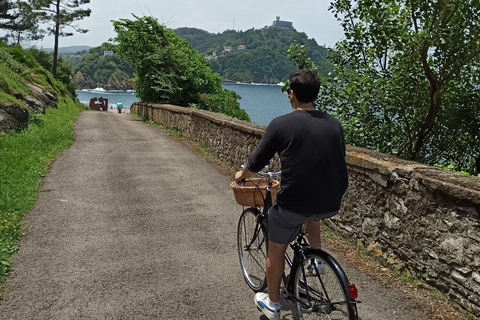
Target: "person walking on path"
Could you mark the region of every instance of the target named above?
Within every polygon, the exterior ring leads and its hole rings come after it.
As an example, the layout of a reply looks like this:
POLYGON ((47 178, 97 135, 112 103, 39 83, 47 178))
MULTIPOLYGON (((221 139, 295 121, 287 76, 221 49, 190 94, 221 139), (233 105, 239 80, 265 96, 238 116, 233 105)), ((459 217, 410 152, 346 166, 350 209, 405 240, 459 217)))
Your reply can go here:
POLYGON ((116 104, 119 115, 120 114, 122 113, 123 105, 120 100, 119 100, 117 104, 116 104))
MULTIPOLYGON (((269 244, 266 263, 268 294, 260 292, 255 294, 255 304, 269 319, 280 319, 280 290, 281 278, 284 271, 284 254, 288 245, 298 234, 304 224, 311 247, 321 248, 319 220, 333 217, 339 211, 342 198, 348 186, 348 178, 345 157, 345 145, 343 129, 339 121, 325 112, 315 109, 314 104, 320 88, 320 79, 317 73, 306 70, 291 74, 290 79, 290 87, 287 91, 294 112, 273 119, 266 129, 258 146, 248 158, 246 165, 242 170, 236 173, 235 178, 237 182, 264 168, 277 152, 281 163, 281 189, 269 213, 269 244)), ((318 269, 324 268, 320 261, 316 261, 318 269)))

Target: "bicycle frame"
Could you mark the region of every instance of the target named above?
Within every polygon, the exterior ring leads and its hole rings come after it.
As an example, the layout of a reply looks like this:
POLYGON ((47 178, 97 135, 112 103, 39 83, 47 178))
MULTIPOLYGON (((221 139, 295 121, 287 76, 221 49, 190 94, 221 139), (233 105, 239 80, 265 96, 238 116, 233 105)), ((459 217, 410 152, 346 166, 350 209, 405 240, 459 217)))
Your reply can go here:
MULTIPOLYGON (((305 260, 304 248, 309 248, 309 246, 305 239, 305 233, 301 231, 295 242, 290 244, 290 246, 293 250, 294 253, 293 262, 287 252, 285 255, 286 262, 291 269, 292 270, 297 270, 299 263, 305 260)), ((268 223, 264 223, 264 219, 268 219, 269 210, 273 204, 271 194, 273 184, 272 179, 272 175, 268 175, 268 184, 264 200, 264 207, 257 219, 257 223, 252 241, 248 246, 249 248, 255 240, 259 233, 262 225, 265 227, 268 235, 268 223)), ((290 298, 300 303, 305 307, 310 307, 303 302, 295 298, 293 289, 294 281, 294 277, 288 277, 295 275, 291 273, 283 279, 287 287, 287 293, 290 298)), ((302 263, 302 276, 305 283, 306 281, 305 271, 302 263)), ((315 272, 318 272, 317 267, 315 266, 315 272)), ((321 286, 324 288, 323 281, 321 286)), ((308 286, 306 289, 308 294, 308 286)))
MULTIPOLYGON (((312 306, 311 296, 307 292, 312 289, 307 285, 305 288, 307 295, 309 299, 308 304, 296 298, 294 292, 295 273, 299 271, 298 266, 301 266, 302 277, 304 283, 308 283, 306 279, 306 275, 303 261, 304 262, 306 258, 305 252, 311 249, 305 238, 306 234, 302 229, 294 242, 290 243, 290 247, 292 248, 294 254, 293 261, 286 251, 285 255, 285 259, 291 271, 288 275, 285 275, 283 280, 286 286, 286 294, 289 299, 299 303, 306 308, 312 309, 312 312, 319 312, 317 304, 312 306)), ((252 240, 252 243, 257 236, 262 224, 265 226, 268 235, 268 223, 264 223, 264 219, 268 219, 269 210, 273 204, 272 202, 271 193, 273 184, 272 181, 272 176, 271 174, 267 176, 268 178, 268 185, 266 191, 263 210, 257 219, 257 224, 254 236, 252 240)), ((326 288, 321 277, 318 278, 325 294, 325 300, 330 301, 326 288)), ((332 305, 344 303, 357 303, 352 301, 343 301, 341 302, 331 302, 330 304, 332 305)), ((317 266, 313 264, 316 274, 318 274, 317 266)))
MULTIPOLYGON (((320 249, 310 247, 307 241, 305 230, 301 230, 295 240, 289 244, 293 252, 293 258, 285 251, 285 260, 290 269, 289 274, 284 274, 283 279, 284 287, 281 292, 287 299, 297 303, 298 307, 314 312, 321 312, 327 314, 334 312, 338 309, 337 306, 345 305, 349 305, 351 319, 358 319, 356 304, 361 301, 356 300, 356 288, 352 284, 355 294, 355 298, 352 299, 350 291, 351 287, 345 274, 340 265, 326 252, 320 249), (338 280, 343 291, 344 299, 337 299, 342 301, 330 301, 331 297, 335 297, 336 295, 329 294, 328 279, 326 283, 320 274, 319 269, 314 261, 315 256, 324 261, 328 261, 329 270, 334 273, 334 277, 338 280), (312 257, 312 262, 307 264, 310 271, 310 264, 317 278, 317 286, 313 285, 311 281, 306 279, 312 275, 307 275, 307 268, 306 263, 307 257, 312 257), (300 289, 302 292, 302 297, 298 294, 300 289)), ((254 249, 253 245, 262 232, 267 232, 264 240, 268 241, 268 221, 269 211, 273 204, 272 198, 273 176, 281 172, 269 172, 267 173, 260 173, 268 182, 265 195, 263 208, 257 207, 253 209, 257 212, 254 234, 252 239, 244 246, 247 250, 254 249)), ((257 244, 260 248, 263 243, 257 244)), ((268 253, 268 243, 266 247, 268 253)))

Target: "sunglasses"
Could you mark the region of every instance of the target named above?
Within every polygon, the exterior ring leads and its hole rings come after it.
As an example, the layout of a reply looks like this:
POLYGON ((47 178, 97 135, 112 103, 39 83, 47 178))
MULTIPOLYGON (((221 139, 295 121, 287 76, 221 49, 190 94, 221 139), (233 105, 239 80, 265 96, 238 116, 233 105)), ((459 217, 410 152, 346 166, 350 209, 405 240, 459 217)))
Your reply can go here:
POLYGON ((287 89, 287 94, 290 95, 291 91, 292 91, 290 87, 288 88, 287 89))

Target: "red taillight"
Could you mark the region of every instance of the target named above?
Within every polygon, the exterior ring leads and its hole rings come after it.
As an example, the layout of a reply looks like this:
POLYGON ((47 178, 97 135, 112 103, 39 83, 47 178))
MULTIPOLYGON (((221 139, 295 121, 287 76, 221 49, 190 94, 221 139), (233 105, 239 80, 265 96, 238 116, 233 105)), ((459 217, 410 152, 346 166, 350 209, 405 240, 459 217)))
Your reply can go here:
POLYGON ((351 299, 354 300, 356 300, 358 298, 358 294, 356 286, 353 284, 349 284, 348 287, 349 294, 351 299))

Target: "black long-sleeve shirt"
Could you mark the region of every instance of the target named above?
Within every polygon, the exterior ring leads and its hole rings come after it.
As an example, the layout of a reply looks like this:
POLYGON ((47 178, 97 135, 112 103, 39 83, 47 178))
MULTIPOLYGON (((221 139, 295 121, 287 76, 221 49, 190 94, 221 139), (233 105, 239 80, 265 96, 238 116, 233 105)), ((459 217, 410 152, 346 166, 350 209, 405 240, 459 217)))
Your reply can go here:
POLYGON ((345 145, 343 129, 339 121, 326 113, 318 110, 296 110, 286 115, 275 118, 268 126, 258 146, 248 158, 247 167, 251 172, 257 172, 266 166, 275 154, 279 154, 282 169, 281 178, 281 189, 277 196, 277 203, 286 209, 302 215, 329 213, 339 210, 342 198, 348 186, 348 177, 345 159, 345 145))

